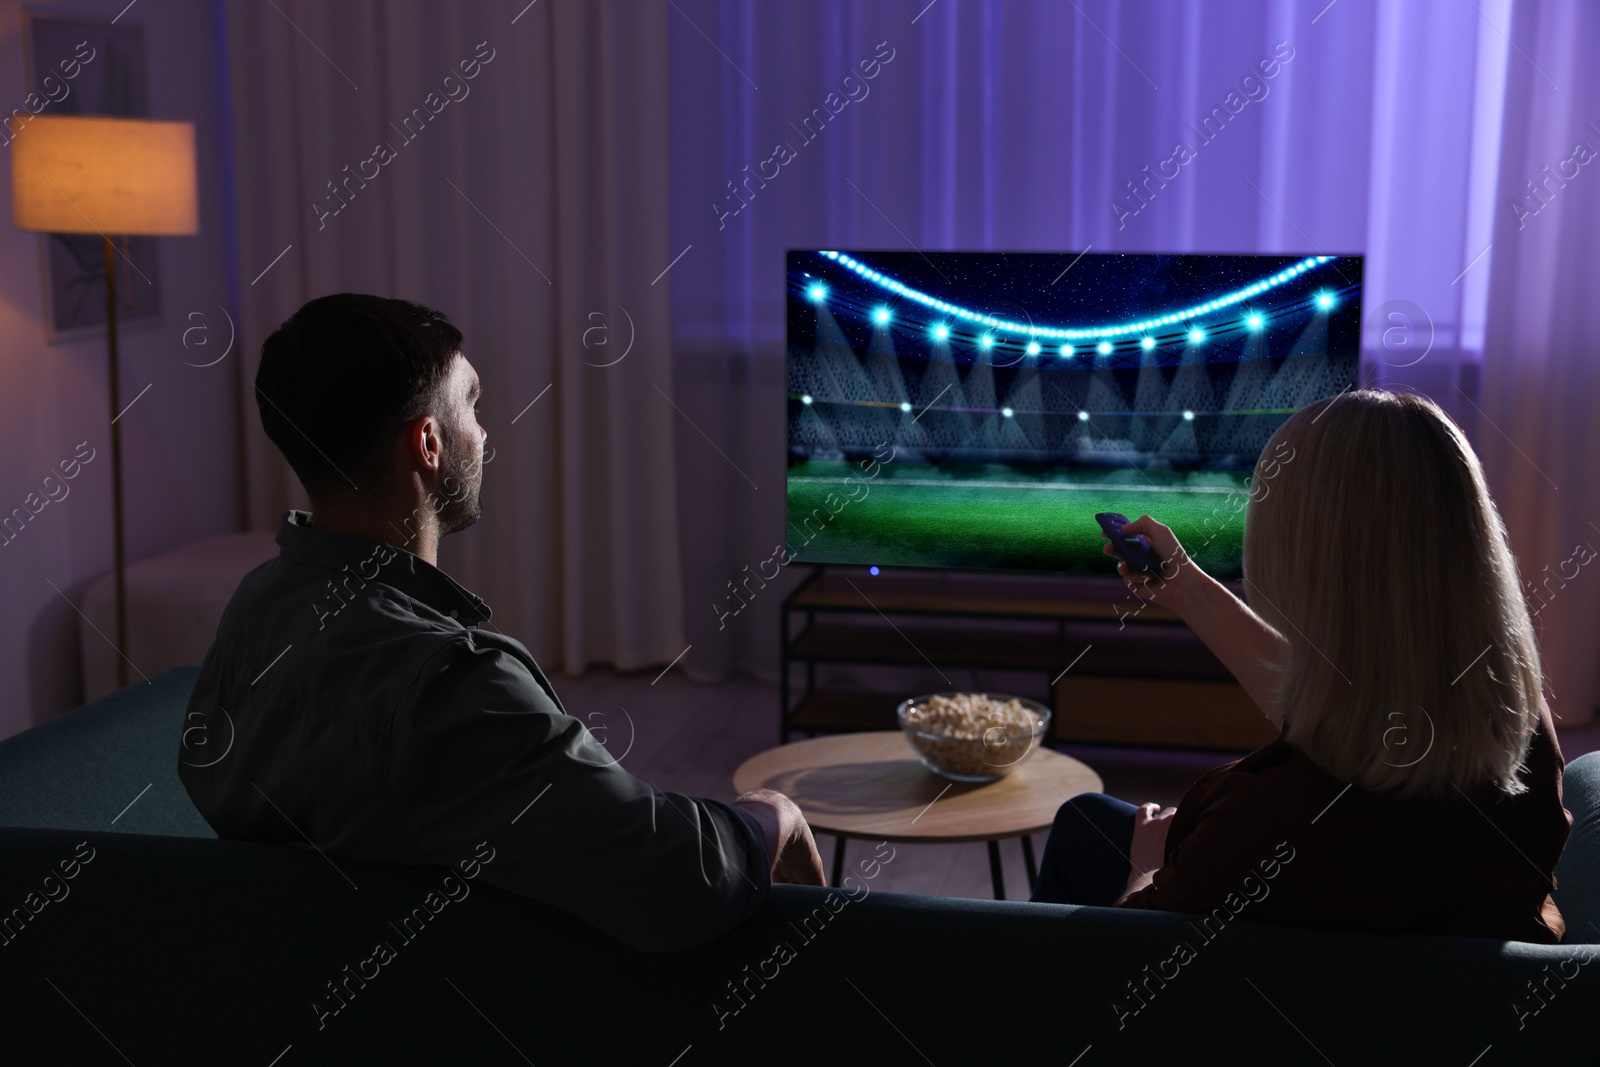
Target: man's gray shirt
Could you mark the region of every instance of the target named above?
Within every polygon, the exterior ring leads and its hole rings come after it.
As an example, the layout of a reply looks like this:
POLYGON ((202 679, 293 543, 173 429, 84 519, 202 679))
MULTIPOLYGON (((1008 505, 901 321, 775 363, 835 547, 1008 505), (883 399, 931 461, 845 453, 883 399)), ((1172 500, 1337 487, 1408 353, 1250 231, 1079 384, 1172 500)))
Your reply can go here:
POLYGON ((702 944, 759 909, 768 892, 770 860, 760 823, 731 804, 663 792, 623 770, 578 719, 567 714, 527 648, 508 636, 478 627, 492 616, 486 603, 420 557, 381 542, 315 529, 307 511, 289 511, 277 532, 280 555, 246 575, 225 611, 194 687, 179 756, 179 775, 201 814, 222 838, 314 846, 333 859, 455 866, 487 841, 495 858, 481 867, 483 880, 566 910, 640 949, 666 950, 702 944))

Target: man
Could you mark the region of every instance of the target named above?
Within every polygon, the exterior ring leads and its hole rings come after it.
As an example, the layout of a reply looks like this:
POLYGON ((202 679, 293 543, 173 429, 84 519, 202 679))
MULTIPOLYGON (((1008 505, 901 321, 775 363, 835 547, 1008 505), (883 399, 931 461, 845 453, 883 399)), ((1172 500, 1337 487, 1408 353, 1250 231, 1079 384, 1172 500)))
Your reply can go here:
POLYGON ((306 488, 313 511, 287 511, 277 533, 280 555, 245 576, 226 610, 193 690, 178 772, 198 809, 221 837, 311 846, 330 858, 449 866, 478 859, 486 881, 565 909, 641 950, 672 950, 705 943, 758 910, 772 881, 823 884, 821 861, 799 809, 782 794, 760 789, 728 803, 662 792, 623 770, 563 706, 523 644, 479 625, 491 618, 487 604, 436 568, 438 539, 478 520, 486 434, 475 418, 480 379, 461 351, 462 334, 438 313, 410 302, 342 293, 310 301, 266 341, 255 385, 261 423, 306 488))

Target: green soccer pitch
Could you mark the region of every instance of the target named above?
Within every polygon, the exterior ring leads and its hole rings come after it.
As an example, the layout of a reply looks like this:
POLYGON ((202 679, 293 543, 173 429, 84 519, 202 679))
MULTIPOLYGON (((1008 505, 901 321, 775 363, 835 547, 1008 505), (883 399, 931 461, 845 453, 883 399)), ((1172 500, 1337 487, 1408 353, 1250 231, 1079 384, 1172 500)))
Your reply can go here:
POLYGON ((1134 520, 1145 513, 1171 527, 1198 566, 1222 580, 1239 577, 1249 471, 1022 470, 1002 465, 941 465, 903 462, 878 465, 872 477, 857 463, 806 460, 789 467, 787 490, 789 553, 798 562, 1007 569, 1114 574, 1114 564, 1100 551, 1104 541, 1094 517, 1097 512, 1119 512, 1134 520))

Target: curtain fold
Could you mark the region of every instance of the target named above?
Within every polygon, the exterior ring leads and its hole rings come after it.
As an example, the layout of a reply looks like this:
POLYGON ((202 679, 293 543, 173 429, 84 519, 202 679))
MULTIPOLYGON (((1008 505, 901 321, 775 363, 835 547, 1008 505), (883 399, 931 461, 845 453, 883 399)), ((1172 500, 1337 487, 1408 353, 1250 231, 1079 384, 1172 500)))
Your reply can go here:
POLYGON ((1552 713, 1561 727, 1589 722, 1598 699, 1596 656, 1600 646, 1600 527, 1600 422, 1594 415, 1600 396, 1600 305, 1593 292, 1600 270, 1600 75, 1592 58, 1600 38, 1600 7, 1584 0, 1517 3, 1506 31, 1516 50, 1506 61, 1504 115, 1495 209, 1479 448, 1508 527, 1539 632, 1552 713))
POLYGON ((440 565, 491 602, 495 626, 573 674, 598 661, 628 669, 669 662, 685 649, 672 436, 669 277, 652 284, 669 261, 667 168, 668 86, 665 10, 656 5, 568 0, 443 5, 411 0, 284 1, 271 5, 234 0, 226 7, 239 225, 241 336, 249 522, 271 530, 284 508, 307 506, 298 484, 258 425, 252 385, 262 340, 305 300, 334 291, 365 291, 420 301, 446 313, 465 333, 465 353, 485 380, 482 421, 488 431, 482 520, 441 543, 440 565))

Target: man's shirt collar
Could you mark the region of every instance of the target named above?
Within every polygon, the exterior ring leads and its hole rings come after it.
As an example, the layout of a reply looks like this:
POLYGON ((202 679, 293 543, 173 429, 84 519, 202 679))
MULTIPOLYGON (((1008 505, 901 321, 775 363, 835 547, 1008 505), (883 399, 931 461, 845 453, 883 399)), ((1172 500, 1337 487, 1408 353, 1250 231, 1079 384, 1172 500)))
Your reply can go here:
POLYGON ((337 571, 346 570, 367 581, 380 581, 467 626, 477 625, 492 618, 491 609, 481 598, 466 589, 442 571, 409 551, 367 538, 317 529, 312 526, 312 513, 292 508, 284 513, 276 537, 283 554, 337 571))

